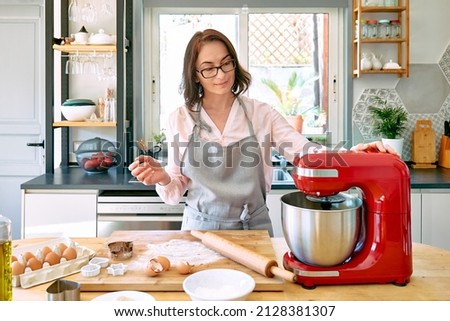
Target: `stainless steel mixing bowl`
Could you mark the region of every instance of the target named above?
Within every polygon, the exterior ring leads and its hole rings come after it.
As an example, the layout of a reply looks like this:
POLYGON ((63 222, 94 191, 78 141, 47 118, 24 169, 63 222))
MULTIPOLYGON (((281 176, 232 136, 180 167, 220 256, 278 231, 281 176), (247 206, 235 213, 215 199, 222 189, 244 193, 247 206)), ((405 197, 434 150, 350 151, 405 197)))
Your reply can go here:
POLYGON ((343 201, 334 203, 322 203, 309 200, 304 193, 298 191, 283 195, 281 199, 282 205, 282 225, 285 239, 291 251, 298 260, 308 265, 321 266, 334 266, 342 263, 352 255, 359 237, 361 222, 361 211, 362 201, 359 197, 344 193, 338 194, 343 197, 343 201))

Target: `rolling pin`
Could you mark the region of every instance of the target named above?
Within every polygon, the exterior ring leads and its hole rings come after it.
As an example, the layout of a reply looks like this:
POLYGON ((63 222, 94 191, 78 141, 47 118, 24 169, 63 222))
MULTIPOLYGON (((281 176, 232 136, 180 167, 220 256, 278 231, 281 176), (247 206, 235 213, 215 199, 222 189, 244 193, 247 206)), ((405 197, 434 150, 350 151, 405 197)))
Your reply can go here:
POLYGON ((291 282, 295 282, 296 278, 295 274, 279 267, 276 261, 273 259, 268 258, 260 254, 250 250, 238 244, 232 242, 211 232, 203 232, 192 230, 190 234, 201 240, 203 244, 228 258, 245 266, 260 274, 270 278, 277 276, 283 279, 291 282))

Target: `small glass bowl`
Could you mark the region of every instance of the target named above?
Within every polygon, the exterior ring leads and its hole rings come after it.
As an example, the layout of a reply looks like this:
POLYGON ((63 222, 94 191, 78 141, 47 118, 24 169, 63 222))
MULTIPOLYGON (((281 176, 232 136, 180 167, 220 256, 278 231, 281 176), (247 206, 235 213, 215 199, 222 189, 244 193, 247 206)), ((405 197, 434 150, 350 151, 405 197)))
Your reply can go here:
POLYGON ((83 168, 86 172, 91 173, 102 173, 107 171, 111 168, 117 166, 118 162, 118 155, 117 150, 112 142, 98 137, 91 139, 84 142, 79 146, 76 152, 76 159, 81 168, 83 168))

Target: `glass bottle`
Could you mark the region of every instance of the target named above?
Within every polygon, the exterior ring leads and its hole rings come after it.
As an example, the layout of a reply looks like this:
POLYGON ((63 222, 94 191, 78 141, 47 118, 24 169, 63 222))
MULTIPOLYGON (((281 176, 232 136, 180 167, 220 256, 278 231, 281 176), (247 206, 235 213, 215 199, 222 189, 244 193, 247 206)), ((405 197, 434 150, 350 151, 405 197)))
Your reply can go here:
POLYGON ((390 23, 390 37, 393 38, 401 38, 402 28, 401 30, 401 25, 399 20, 391 20, 390 23))
POLYGON ((0 216, 0 301, 12 301, 12 281, 11 260, 11 256, 12 248, 11 244, 12 240, 11 233, 11 221, 7 218, 1 215, 0 216))

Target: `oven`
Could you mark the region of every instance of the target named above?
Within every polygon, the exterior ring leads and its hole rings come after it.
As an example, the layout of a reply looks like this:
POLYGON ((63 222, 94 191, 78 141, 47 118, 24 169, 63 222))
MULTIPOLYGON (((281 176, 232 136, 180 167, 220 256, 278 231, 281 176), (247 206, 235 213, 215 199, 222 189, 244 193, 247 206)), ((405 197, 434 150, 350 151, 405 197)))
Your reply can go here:
POLYGON ((185 203, 184 200, 176 205, 171 205, 165 204, 157 194, 156 191, 150 190, 138 191, 104 191, 99 194, 97 204, 97 237, 108 237, 113 232, 119 230, 180 230, 185 203))

